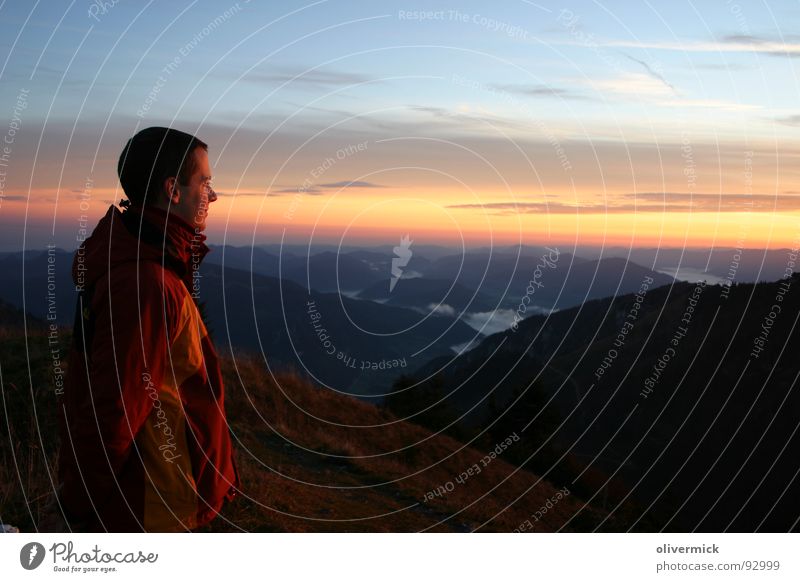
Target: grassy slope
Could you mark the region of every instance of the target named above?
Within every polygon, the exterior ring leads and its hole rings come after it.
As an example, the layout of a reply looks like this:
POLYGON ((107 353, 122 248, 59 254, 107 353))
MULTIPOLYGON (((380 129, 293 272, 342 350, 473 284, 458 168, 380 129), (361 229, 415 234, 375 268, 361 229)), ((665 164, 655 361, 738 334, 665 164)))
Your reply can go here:
MULTIPOLYGON (((272 378, 263 363, 249 356, 222 359, 227 393, 226 408, 236 442, 236 455, 245 495, 224 509, 223 516, 204 529, 208 531, 381 531, 385 532, 430 531, 513 531, 558 491, 531 473, 516 468, 499 457, 461 485, 454 480, 485 455, 446 436, 438 436, 410 422, 398 421, 387 412, 356 399, 314 386, 296 375, 285 374, 272 378), (450 481, 456 486, 453 491, 423 504, 424 494, 450 481)), ((31 532, 50 491, 57 446, 55 398, 46 332, 29 328, 27 338, 21 329, 3 325, 0 361, 2 368, 2 437, 0 441, 0 520, 31 532)), ((603 519, 604 512, 587 506, 573 494, 562 499, 535 526, 536 531, 554 531, 569 522, 565 531, 590 531, 603 519)), ((61 328, 58 341, 64 355, 70 339, 69 330, 61 328)))
MULTIPOLYGON (((454 479, 485 455, 448 437, 435 435, 412 423, 399 421, 387 412, 347 396, 317 388, 295 375, 284 375, 272 380, 262 363, 248 357, 223 361, 228 398, 227 411, 238 443, 237 456, 246 494, 253 499, 241 499, 226 512, 232 524, 218 519, 212 530, 325 531, 471 531, 481 526, 484 531, 512 531, 557 492, 551 484, 498 458, 460 485, 454 479), (453 480, 454 490, 423 504, 426 493, 453 480)), ((583 502, 567 496, 536 525, 540 531, 556 530, 577 513, 569 529, 590 529, 603 518, 592 507, 578 514, 583 502)))

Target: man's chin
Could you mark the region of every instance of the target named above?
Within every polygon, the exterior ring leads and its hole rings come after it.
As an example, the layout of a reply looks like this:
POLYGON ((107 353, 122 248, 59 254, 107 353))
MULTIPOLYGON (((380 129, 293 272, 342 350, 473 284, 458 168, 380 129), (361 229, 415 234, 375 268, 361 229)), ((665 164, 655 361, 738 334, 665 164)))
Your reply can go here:
POLYGON ((197 216, 193 222, 194 227, 196 232, 201 232, 205 230, 207 225, 207 215, 197 216))

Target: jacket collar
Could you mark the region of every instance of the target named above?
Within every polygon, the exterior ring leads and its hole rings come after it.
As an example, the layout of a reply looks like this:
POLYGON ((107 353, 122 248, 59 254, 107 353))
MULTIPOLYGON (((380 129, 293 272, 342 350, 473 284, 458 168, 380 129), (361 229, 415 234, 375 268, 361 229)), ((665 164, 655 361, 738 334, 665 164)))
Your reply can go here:
POLYGON ((187 284, 191 283, 191 271, 193 264, 198 265, 210 250, 205 243, 207 237, 188 223, 174 214, 162 209, 148 206, 144 208, 132 206, 122 214, 123 221, 130 233, 142 242, 152 245, 163 251, 163 256, 166 264, 172 268, 187 284))

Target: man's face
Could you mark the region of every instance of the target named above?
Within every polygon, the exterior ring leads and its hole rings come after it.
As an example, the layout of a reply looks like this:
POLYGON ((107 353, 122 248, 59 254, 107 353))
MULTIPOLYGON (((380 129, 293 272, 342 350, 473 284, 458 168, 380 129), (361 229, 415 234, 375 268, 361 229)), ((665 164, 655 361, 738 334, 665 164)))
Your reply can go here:
POLYGON ((205 230, 209 204, 217 200, 217 196, 211 187, 211 172, 207 152, 202 147, 196 147, 192 154, 195 158, 195 170, 187 184, 175 183, 180 194, 177 202, 173 201, 171 205, 171 211, 188 223, 196 228, 197 232, 205 230))

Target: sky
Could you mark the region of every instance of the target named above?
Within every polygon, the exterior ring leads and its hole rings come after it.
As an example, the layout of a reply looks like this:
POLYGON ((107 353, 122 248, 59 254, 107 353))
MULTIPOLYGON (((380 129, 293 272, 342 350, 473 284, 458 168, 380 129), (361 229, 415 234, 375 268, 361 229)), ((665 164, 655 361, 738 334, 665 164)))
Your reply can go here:
POLYGON ((162 125, 193 133, 207 143, 219 199, 211 208, 207 234, 211 243, 244 245, 281 242, 386 245, 407 234, 418 244, 541 244, 619 246, 794 248, 800 240, 800 117, 798 67, 800 52, 800 5, 796 2, 535 2, 512 0, 496 5, 483 2, 259 2, 3 1, 0 10, 0 251, 57 246, 71 250, 79 244, 81 229, 93 225, 124 196, 117 181, 116 162, 127 139, 146 126, 162 125))

